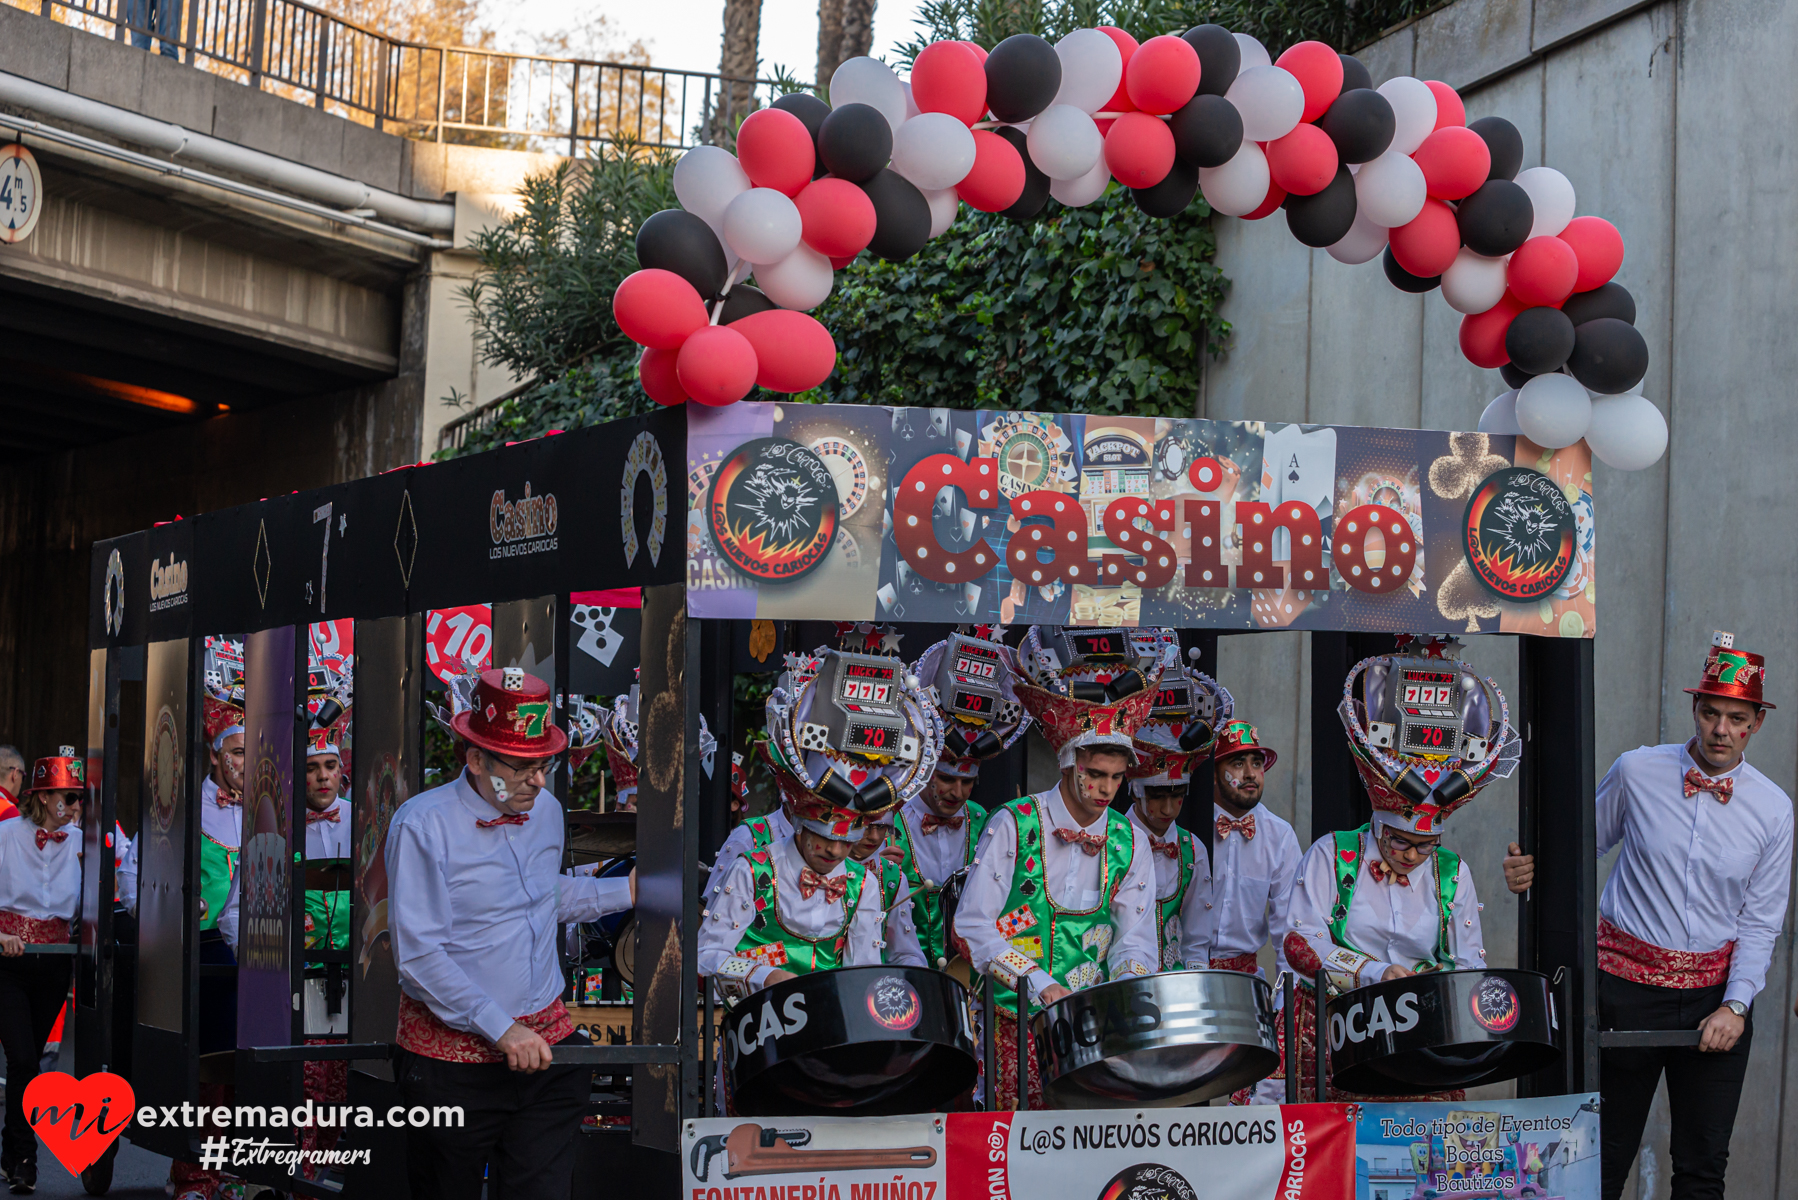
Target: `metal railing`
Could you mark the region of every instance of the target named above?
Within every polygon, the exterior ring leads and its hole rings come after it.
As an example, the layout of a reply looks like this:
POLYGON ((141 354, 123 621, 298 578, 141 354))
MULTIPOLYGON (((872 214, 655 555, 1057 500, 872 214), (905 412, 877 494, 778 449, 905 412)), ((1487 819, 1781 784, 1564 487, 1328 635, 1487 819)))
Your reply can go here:
POLYGON ((774 81, 730 78, 712 73, 410 42, 361 27, 298 0, 158 0, 167 10, 160 30, 151 26, 150 0, 3 0, 51 19, 177 57, 183 62, 366 124, 422 139, 578 155, 593 143, 632 142, 651 149, 681 150, 699 144, 731 141, 740 118, 778 95, 774 81))

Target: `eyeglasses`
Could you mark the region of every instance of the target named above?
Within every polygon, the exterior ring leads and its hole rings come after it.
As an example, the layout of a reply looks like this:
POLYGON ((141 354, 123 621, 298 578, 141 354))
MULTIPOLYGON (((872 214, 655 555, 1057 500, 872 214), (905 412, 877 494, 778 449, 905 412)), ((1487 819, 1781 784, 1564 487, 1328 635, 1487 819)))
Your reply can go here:
POLYGON ((1394 855, 1413 854, 1420 858, 1428 855, 1438 847, 1438 843, 1434 841, 1423 843, 1411 842, 1389 831, 1381 835, 1380 841, 1383 848, 1394 855))
POLYGON ((547 782, 547 776, 553 765, 553 760, 543 760, 522 764, 512 762, 496 754, 489 753, 485 756, 492 762, 504 767, 511 773, 521 780, 528 780, 534 777, 541 777, 547 782))

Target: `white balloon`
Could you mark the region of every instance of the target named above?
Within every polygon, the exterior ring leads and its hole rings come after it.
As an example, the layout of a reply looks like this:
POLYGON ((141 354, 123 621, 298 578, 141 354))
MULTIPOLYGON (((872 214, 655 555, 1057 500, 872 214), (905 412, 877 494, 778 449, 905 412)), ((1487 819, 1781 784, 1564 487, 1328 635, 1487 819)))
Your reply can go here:
POLYGON ((1479 432, 1495 435, 1521 435, 1523 430, 1517 425, 1516 412, 1517 389, 1512 389, 1503 393, 1490 402, 1479 419, 1477 428, 1479 432))
POLYGON ((1217 212, 1230 216, 1242 216, 1255 210, 1266 198, 1271 178, 1265 153, 1255 141, 1246 137, 1237 152, 1227 163, 1215 168, 1201 168, 1199 172, 1201 190, 1208 204, 1217 212))
POLYGON ((945 113, 926 113, 907 120, 894 133, 892 153, 892 169, 922 190, 935 190, 953 187, 965 178, 975 163, 976 145, 972 131, 957 118, 945 113))
POLYGON ((1055 50, 1061 62, 1061 84, 1052 104, 1073 106, 1089 114, 1099 111, 1115 92, 1122 78, 1123 61, 1116 43, 1100 30, 1088 28, 1076 30, 1055 43, 1055 50))
POLYGON ((802 221, 796 204, 781 192, 767 188, 753 188, 731 201, 725 210, 723 228, 726 241, 734 254, 745 261, 759 265, 778 262, 790 255, 799 244, 802 233, 802 221))
POLYGON ((1585 435, 1589 447, 1599 460, 1618 470, 1637 471, 1658 462, 1664 453, 1668 438, 1668 428, 1664 417, 1654 403, 1638 395, 1600 396, 1592 400, 1590 425, 1585 435))
POLYGON ((1327 248, 1327 253, 1337 261, 1350 266, 1364 264, 1379 256, 1388 244, 1389 236, 1388 229, 1367 219, 1364 214, 1358 214, 1349 232, 1338 242, 1327 248))
POLYGON ((1392 106, 1396 120, 1396 129, 1389 151, 1404 155, 1413 154, 1434 129, 1439 114, 1434 92, 1422 81, 1414 77, 1402 76, 1388 80, 1377 89, 1392 106))
POLYGON ((1239 70, 1246 70, 1252 67, 1271 65, 1273 60, 1264 45, 1253 36, 1241 33, 1232 34, 1239 44, 1241 53, 1239 70))
POLYGON ((1531 377, 1518 392, 1515 404, 1515 417, 1522 434, 1541 447, 1556 449, 1571 445, 1586 434, 1592 415, 1592 403, 1584 387, 1570 376, 1558 373, 1551 373, 1531 377))
POLYGON ((1292 74, 1275 65, 1250 67, 1241 71, 1226 93, 1226 98, 1234 104, 1242 116, 1245 140, 1264 142, 1275 140, 1293 131, 1302 119, 1305 101, 1302 87, 1292 74))
POLYGON ((1421 168, 1406 154, 1393 149, 1362 165, 1355 178, 1358 213, 1376 224, 1389 228, 1407 224, 1421 213, 1427 196, 1427 185, 1421 168))
POLYGON ((906 121, 920 115, 921 111, 916 104, 911 83, 903 80, 902 85, 904 92, 906 111, 906 121))
POLYGON ((1101 158, 1086 175, 1074 180, 1051 180, 1050 195, 1063 205, 1070 207, 1082 207, 1093 202, 1103 195, 1111 179, 1108 167, 1101 158))
POLYGON ((931 217, 930 237, 935 238, 949 229, 958 213, 959 197, 952 187, 939 190, 926 190, 922 192, 930 207, 931 217))
POLYGON ((1053 180, 1077 180, 1089 173, 1102 156, 1104 140, 1087 110, 1069 104, 1054 104, 1032 120, 1026 138, 1027 148, 1032 162, 1053 180))
POLYGON ((1486 258, 1464 247, 1458 253, 1454 262, 1442 276, 1441 285, 1444 298, 1450 306, 1458 312, 1469 315, 1487 312, 1503 298, 1506 288, 1506 268, 1510 257, 1486 258))
POLYGON ((1574 216, 1576 200, 1573 184, 1560 172, 1548 167, 1537 167, 1520 172, 1514 181, 1529 195, 1534 209, 1534 218, 1529 237, 1554 236, 1563 231, 1574 216))
POLYGON ((892 129, 896 130, 905 122, 907 109, 905 89, 891 68, 873 57, 861 56, 844 61, 832 75, 829 90, 832 106, 839 107, 849 103, 867 104, 881 112, 892 129))
MULTIPOLYGON (((1627 395, 1642 395, 1645 379, 1639 380, 1622 394, 1627 395)), ((1595 401, 1608 394, 1587 389, 1590 395, 1594 401, 1595 401)))
POLYGON ((721 228, 724 210, 731 201, 751 188, 751 182, 734 155, 717 146, 704 145, 688 150, 674 167, 673 186, 682 208, 700 217, 716 228, 721 228))
POLYGON ((754 274, 755 284, 774 302, 785 309, 811 310, 828 297, 834 283, 834 273, 829 259, 808 245, 800 244, 787 257, 776 263, 757 266, 754 274))

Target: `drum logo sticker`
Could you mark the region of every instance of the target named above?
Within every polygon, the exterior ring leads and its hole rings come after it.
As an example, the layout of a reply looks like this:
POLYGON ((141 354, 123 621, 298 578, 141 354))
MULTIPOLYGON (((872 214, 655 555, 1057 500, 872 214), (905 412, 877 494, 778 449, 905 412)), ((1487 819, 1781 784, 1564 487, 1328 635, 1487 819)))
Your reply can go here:
POLYGON ((752 440, 735 450, 713 475, 706 506, 710 531, 720 553, 738 570, 760 582, 778 583, 798 579, 822 564, 835 540, 840 518, 838 490, 829 468, 814 450, 791 440, 771 437, 752 440))
POLYGON ((1482 979, 1471 995, 1470 1004, 1474 1019, 1485 1029, 1494 1033, 1505 1033, 1514 1028, 1519 1021, 1521 1009, 1518 993, 1509 981, 1497 976, 1489 976, 1482 979))
POLYGON ((1120 1172, 1108 1182, 1098 1196, 1098 1200, 1197 1200, 1197 1191, 1179 1172, 1159 1164, 1145 1163, 1131 1166, 1120 1172))
POLYGON ((1483 586, 1502 600, 1513 602, 1537 601, 1553 594, 1572 568, 1576 555, 1577 518, 1561 487, 1547 476, 1530 468, 1512 467, 1495 472, 1478 485, 1469 502, 1463 521, 1463 542, 1468 564, 1483 586))
POLYGON ((867 996, 868 1011, 876 1022, 890 1031, 903 1032, 911 1029, 917 1025, 921 1016, 921 1003, 917 991, 904 979, 897 976, 883 976, 876 979, 870 987, 867 996))

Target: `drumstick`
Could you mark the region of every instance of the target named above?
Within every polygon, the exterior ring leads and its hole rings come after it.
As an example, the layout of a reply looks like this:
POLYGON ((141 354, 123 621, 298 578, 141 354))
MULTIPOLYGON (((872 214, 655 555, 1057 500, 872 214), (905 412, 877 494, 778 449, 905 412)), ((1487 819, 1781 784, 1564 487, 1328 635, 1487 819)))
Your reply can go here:
POLYGON ((771 1146, 762 1146, 762 1127, 752 1124, 737 1126, 728 1137, 726 1144, 727 1166, 725 1178, 730 1179, 738 1176, 810 1171, 816 1169, 836 1169, 840 1170, 904 1168, 926 1169, 936 1164, 936 1150, 929 1145, 904 1148, 817 1150, 795 1150, 781 1137, 775 1137, 771 1146))

